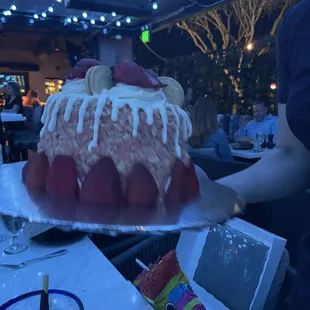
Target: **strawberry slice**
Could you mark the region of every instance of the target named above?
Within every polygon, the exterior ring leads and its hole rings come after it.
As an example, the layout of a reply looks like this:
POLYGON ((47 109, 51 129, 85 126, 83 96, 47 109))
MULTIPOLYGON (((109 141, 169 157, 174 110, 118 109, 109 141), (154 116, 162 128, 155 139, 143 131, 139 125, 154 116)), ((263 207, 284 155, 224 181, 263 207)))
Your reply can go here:
POLYGON ((28 172, 29 166, 29 161, 27 161, 22 170, 22 182, 25 183, 26 183, 26 177, 28 172))
POLYGON ((192 161, 191 160, 188 167, 186 167, 184 179, 185 181, 185 185, 184 190, 182 196, 182 202, 185 203, 190 201, 196 198, 199 194, 199 181, 196 174, 195 167, 192 161))
POLYGON ((115 208, 119 209, 124 203, 124 195, 123 197, 121 182, 119 173, 113 161, 110 157, 103 157, 92 167, 86 176, 81 188, 80 199, 83 204, 88 204, 95 205, 100 207, 109 208, 115 208))
POLYGON ((30 157, 28 162, 24 167, 22 174, 23 172, 23 178, 25 178, 25 182, 28 190, 33 191, 40 191, 45 189, 45 186, 47 177, 49 170, 49 162, 47 156, 43 153, 36 153, 30 157))
POLYGON ((57 155, 54 159, 51 165, 49 172, 47 176, 46 189, 51 198, 57 198, 74 199, 78 197, 79 190, 78 181, 77 182, 78 177, 77 173, 74 159, 70 156, 64 155, 57 155))
POLYGON ((128 205, 128 207, 125 218, 126 218, 126 222, 133 224, 143 224, 149 221, 154 215, 156 211, 157 207, 157 201, 159 194, 158 187, 156 182, 154 178, 148 169, 141 163, 134 164, 134 166, 130 174, 128 179, 128 183, 126 193, 126 198, 128 205))
POLYGON ((181 205, 180 206, 182 197, 185 187, 185 173, 186 169, 185 165, 181 159, 176 159, 176 160, 173 166, 171 176, 171 181, 166 194, 165 201, 166 206, 168 215, 171 216, 176 216, 179 214, 181 205))

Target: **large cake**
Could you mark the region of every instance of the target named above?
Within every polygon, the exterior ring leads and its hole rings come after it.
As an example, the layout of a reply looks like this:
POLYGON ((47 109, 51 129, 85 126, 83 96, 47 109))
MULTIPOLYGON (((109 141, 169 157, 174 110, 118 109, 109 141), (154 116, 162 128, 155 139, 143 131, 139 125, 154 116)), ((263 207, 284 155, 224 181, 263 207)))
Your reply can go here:
MULTIPOLYGON (((187 141, 191 134, 191 122, 186 112, 181 108, 184 98, 183 90, 176 80, 166 77, 159 77, 130 61, 118 63, 112 73, 110 69, 99 64, 96 60, 84 59, 79 62, 69 75, 60 93, 50 96, 47 101, 42 119, 43 127, 40 134, 40 141, 38 145, 38 153, 30 158, 23 172, 23 179, 29 190, 42 190, 54 198, 76 199, 82 203, 115 210, 109 221, 116 221, 124 210, 143 210, 150 216, 164 205, 169 215, 178 213, 181 205, 198 195, 199 188, 194 166, 190 161, 186 147, 187 141)), ((135 222, 130 216, 126 219, 135 222)))

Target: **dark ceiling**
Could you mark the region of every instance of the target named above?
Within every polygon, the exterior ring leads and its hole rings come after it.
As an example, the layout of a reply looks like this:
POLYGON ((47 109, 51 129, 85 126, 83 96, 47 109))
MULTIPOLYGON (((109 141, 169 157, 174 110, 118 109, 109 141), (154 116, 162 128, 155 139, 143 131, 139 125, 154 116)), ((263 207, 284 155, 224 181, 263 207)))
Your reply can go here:
POLYGON ((29 25, 33 27, 64 30, 64 24, 68 30, 84 32, 89 32, 101 30, 108 31, 115 29, 119 32, 121 31, 130 33, 134 30, 140 29, 143 26, 148 25, 154 29, 176 20, 195 13, 226 0, 156 0, 27 0, 0 0, 0 17, 3 24, 24 26, 29 25))

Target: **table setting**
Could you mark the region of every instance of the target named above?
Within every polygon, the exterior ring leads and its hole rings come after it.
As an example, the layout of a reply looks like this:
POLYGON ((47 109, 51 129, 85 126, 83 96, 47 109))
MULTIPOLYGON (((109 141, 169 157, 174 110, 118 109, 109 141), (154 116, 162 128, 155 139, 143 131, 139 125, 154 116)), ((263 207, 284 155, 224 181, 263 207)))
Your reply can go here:
POLYGON ((0 235, 3 240, 0 244, 0 273, 1 283, 0 310, 29 309, 41 309, 40 302, 41 294, 44 289, 44 280, 48 276, 49 309, 54 310, 67 309, 65 310, 96 309, 100 304, 106 306, 110 310, 117 309, 121 303, 123 309, 152 309, 130 282, 126 281, 122 276, 96 247, 87 236, 73 243, 50 246, 43 245, 25 238, 28 232, 22 233, 22 228, 18 238, 19 245, 25 245, 26 249, 17 253, 6 254, 4 250, 10 246, 10 233, 4 226, 0 224, 0 235), (123 296, 119 301, 116 296, 123 296))
POLYGON ((231 150, 233 157, 241 158, 246 159, 259 159, 272 152, 274 146, 273 135, 267 135, 263 132, 259 132, 253 137, 237 137, 235 141, 230 144, 231 150))

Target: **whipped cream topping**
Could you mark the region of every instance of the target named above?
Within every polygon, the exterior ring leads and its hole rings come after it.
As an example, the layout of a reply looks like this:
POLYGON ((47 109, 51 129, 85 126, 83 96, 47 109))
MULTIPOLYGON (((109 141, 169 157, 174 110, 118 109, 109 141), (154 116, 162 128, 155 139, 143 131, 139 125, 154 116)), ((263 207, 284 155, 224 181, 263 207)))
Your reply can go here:
POLYGON ((111 117, 112 121, 118 121, 118 111, 127 105, 130 107, 133 119, 133 127, 132 134, 135 138, 138 134, 139 120, 139 109, 143 110, 146 114, 146 121, 148 125, 153 125, 153 115, 155 110, 160 112, 163 127, 162 132, 162 142, 167 144, 167 129, 168 121, 167 110, 171 111, 175 119, 176 124, 176 128, 174 141, 176 156, 181 158, 180 135, 180 124, 181 126, 180 116, 183 120, 183 139, 186 140, 192 135, 192 127, 190 119, 185 111, 178 106, 168 103, 165 95, 162 89, 157 90, 151 89, 143 89, 138 87, 122 84, 118 84, 110 90, 103 90, 101 94, 92 96, 87 95, 84 80, 77 80, 64 85, 61 92, 49 97, 41 120, 44 125, 40 133, 41 138, 45 135, 46 131, 53 132, 56 127, 59 110, 63 102, 67 99, 65 111, 63 117, 66 122, 70 121, 71 114, 74 104, 82 102, 79 109, 79 115, 77 129, 77 133, 83 133, 85 117, 88 106, 91 101, 97 100, 97 105, 94 116, 93 138, 88 147, 90 153, 93 148, 97 147, 100 124, 100 120, 104 107, 109 99, 112 103, 112 108, 111 117))

